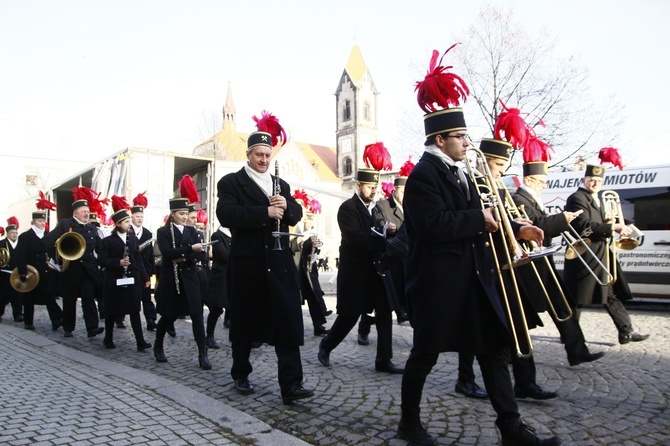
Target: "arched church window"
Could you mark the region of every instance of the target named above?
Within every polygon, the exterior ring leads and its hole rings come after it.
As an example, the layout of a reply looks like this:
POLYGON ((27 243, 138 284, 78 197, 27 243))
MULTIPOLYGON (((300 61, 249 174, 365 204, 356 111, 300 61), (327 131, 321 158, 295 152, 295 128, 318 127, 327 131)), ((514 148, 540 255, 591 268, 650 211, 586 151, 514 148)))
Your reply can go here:
POLYGON ((350 120, 351 118, 351 105, 350 100, 345 100, 343 112, 343 120, 346 121, 350 120))
POLYGON ((350 157, 346 157, 343 161, 343 176, 347 177, 352 175, 352 160, 350 157))

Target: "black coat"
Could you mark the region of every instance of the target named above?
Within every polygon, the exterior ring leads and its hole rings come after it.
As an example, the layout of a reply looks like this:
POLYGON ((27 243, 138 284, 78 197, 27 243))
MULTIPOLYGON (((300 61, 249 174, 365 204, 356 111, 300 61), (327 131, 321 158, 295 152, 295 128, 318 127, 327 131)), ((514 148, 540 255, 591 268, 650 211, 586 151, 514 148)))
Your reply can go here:
POLYGON ((406 295, 409 316, 414 330, 414 349, 424 352, 458 351, 480 353, 488 352, 510 343, 506 319, 496 288, 497 273, 494 269, 489 236, 485 231, 484 217, 475 187, 468 179, 468 185, 472 199, 468 201, 456 175, 435 155, 424 153, 407 180, 403 205, 409 243, 406 295))
MULTIPOLYGON (((153 243, 152 242, 140 251, 141 256, 143 260, 146 272, 150 277, 156 273, 155 260, 155 255, 154 250, 153 243)), ((146 242, 153 238, 152 232, 145 227, 142 227, 141 235, 138 239, 139 245, 141 245, 146 242)), ((135 235, 133 228, 131 225, 129 232, 135 235)))
MULTIPOLYGON (((384 282, 387 284, 387 291, 390 296, 389 299, 392 309, 398 311, 404 311, 405 301, 405 295, 406 253, 400 257, 394 257, 388 246, 384 257, 388 267, 385 273, 391 277, 384 282), (388 281, 391 282, 393 289, 389 290, 388 281)), ((376 211, 379 215, 377 220, 381 220, 382 226, 385 221, 395 223, 397 230, 394 238, 400 234, 404 219, 404 214, 400 206, 397 205, 392 194, 388 199, 377 202, 376 211)), ((394 246, 406 247, 406 233, 403 228, 403 238, 402 243, 394 246)))
MULTIPOLYGON (((523 282, 523 286, 536 311, 541 312, 549 310, 549 305, 546 297, 547 293, 560 318, 565 318, 567 314, 561 293, 565 295, 569 305, 574 306, 575 302, 555 267, 553 255, 533 261, 536 272, 530 264, 519 267, 517 271, 523 282), (542 285, 546 289, 546 293, 542 290, 542 285)), ((523 205, 528 218, 538 227, 544 231, 544 246, 550 246, 552 239, 569 230, 569 224, 563 214, 547 215, 544 210, 526 190, 519 188, 513 196, 513 200, 517 206, 523 205)))
POLYGON ((212 244, 212 265, 207 298, 206 302, 208 306, 223 308, 229 308, 230 304, 227 278, 227 270, 229 261, 230 251, 231 237, 218 230, 211 237, 212 242, 218 240, 218 243, 212 244))
MULTIPOLYGON (((10 283, 10 274, 4 273, 0 273, 0 300, 10 302, 19 302, 22 297, 22 293, 20 293, 13 288, 10 283)), ((5 248, 8 250, 10 258, 7 266, 2 269, 13 271, 17 266, 17 251, 20 246, 20 235, 17 241, 16 248, 13 248, 8 238, 6 238, 0 241, 0 248, 5 248)))
POLYGON ((200 242, 195 227, 183 226, 183 233, 176 227, 172 228, 169 224, 158 228, 157 233, 157 243, 162 255, 159 278, 156 290, 157 312, 166 317, 172 317, 201 314, 203 310, 202 296, 194 258, 197 253, 193 252, 191 246, 200 242), (177 264, 177 278, 176 280, 172 259, 184 258, 183 262, 177 264), (173 243, 172 232, 174 233, 174 248, 173 243), (177 281, 180 289, 177 293, 177 281))
MULTIPOLYGON (((232 235, 228 275, 231 305, 231 317, 230 340, 234 342, 263 342, 273 345, 292 347, 302 345, 304 341, 303 321, 297 271, 287 235, 281 237, 281 250, 274 250, 275 241, 271 233, 276 230, 276 220, 268 218, 269 197, 248 175, 243 168, 239 172, 228 174, 218 181, 217 217, 222 226, 230 228, 232 235)), ((280 231, 288 232, 289 227, 297 224, 302 219, 302 208, 291 195, 289 185, 280 179, 280 194, 286 199, 287 208, 281 221, 280 231)))
POLYGON ((61 297, 66 298, 75 298, 80 297, 80 290, 81 276, 85 275, 94 282, 97 289, 102 289, 102 276, 94 252, 99 252, 99 248, 101 240, 96 227, 89 223, 84 224, 80 224, 71 216, 60 221, 54 229, 44 236, 42 240, 45 249, 50 258, 56 259, 55 245, 56 241, 66 232, 76 232, 83 236, 86 246, 83 256, 78 260, 69 262, 69 266, 67 270, 58 274, 58 292, 61 297))
MULTIPOLYGON (((618 278, 613 286, 614 292, 619 300, 629 300, 633 297, 624 274, 618 261, 609 248, 609 239, 612 235, 612 225, 607 223, 600 207, 596 205, 594 197, 585 189, 579 188, 576 192, 569 196, 566 202, 565 210, 573 212, 580 210, 585 211, 572 221, 572 225, 583 238, 588 238, 592 241, 590 247, 603 264, 607 265, 606 260, 609 255, 610 270, 616 265, 618 278)), ((596 280, 588 271, 579 259, 565 260, 564 276, 565 280, 571 293, 577 300, 577 304, 603 303, 607 302, 608 287, 599 285, 596 280)), ((591 257, 587 255, 587 262, 593 270, 597 271, 601 280, 606 281, 602 270, 591 257)))
POLYGON ((312 255, 321 253, 318 247, 313 250, 312 243, 312 239, 311 237, 303 242, 300 258, 300 286, 301 294, 303 297, 303 302, 307 301, 306 294, 309 293, 313 294, 316 298, 321 299, 325 294, 322 289, 319 282, 319 276, 317 262, 312 262, 312 255))
POLYGON ((149 279, 139 249, 139 243, 137 237, 131 234, 127 234, 127 246, 130 263, 124 275, 124 269, 119 263, 125 256, 125 245, 115 231, 102 240, 98 258, 99 265, 104 269, 103 296, 105 312, 106 316, 113 316, 139 313, 141 309, 142 288, 149 279), (125 277, 134 277, 135 284, 126 286, 117 286, 116 280, 125 277))
POLYGON ((338 211, 337 218, 342 238, 339 251, 340 255, 339 266, 337 277, 337 313, 346 316, 358 316, 362 314, 373 312, 375 300, 380 296, 386 297, 386 290, 382 278, 377 272, 376 262, 379 262, 386 247, 386 240, 382 237, 373 234, 371 229, 381 230, 373 217, 358 196, 354 193, 353 197, 343 202, 338 211))
POLYGON ((39 283, 35 289, 23 295, 24 303, 43 305, 51 301, 55 298, 53 283, 57 273, 47 265, 46 254, 42 241, 32 228, 19 235, 16 253, 16 264, 19 274, 24 275, 27 273, 27 265, 30 265, 37 269, 39 276, 39 283))

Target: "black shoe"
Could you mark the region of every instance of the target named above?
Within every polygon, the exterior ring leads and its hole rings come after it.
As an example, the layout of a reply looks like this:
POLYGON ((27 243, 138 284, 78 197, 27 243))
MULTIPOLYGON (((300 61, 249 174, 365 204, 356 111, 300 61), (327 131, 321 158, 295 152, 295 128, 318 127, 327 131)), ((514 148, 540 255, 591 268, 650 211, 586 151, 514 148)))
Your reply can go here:
POLYGON ((502 443, 503 446, 557 446, 561 445, 561 440, 559 437, 555 436, 548 439, 541 439, 537 437, 533 428, 525 424, 519 419, 506 429, 501 429, 502 443))
POLYGON ((253 387, 247 378, 234 379, 234 387, 236 391, 240 394, 244 395, 248 395, 254 393, 255 391, 253 387))
POLYGON ((330 352, 320 345, 319 347, 318 358, 319 362, 323 365, 327 367, 330 367, 330 362, 329 358, 330 352))
POLYGON ((358 341, 357 341, 359 345, 365 345, 363 346, 369 345, 370 342, 369 341, 368 335, 359 334, 358 337, 358 341))
POLYGON ((397 431, 399 437, 407 441, 412 445, 421 446, 432 446, 437 444, 436 439, 429 434, 421 422, 413 423, 404 422, 401 418, 398 426, 397 431))
POLYGON ((174 327, 174 326, 171 327, 166 329, 166 333, 172 337, 176 337, 176 331, 174 327))
POLYGON ((455 391, 464 395, 467 397, 477 399, 488 399, 488 395, 486 391, 480 387, 474 382, 467 382, 457 381, 455 387, 455 391))
POLYGON ((375 370, 379 372, 383 372, 391 374, 400 374, 404 373, 404 368, 395 365, 390 361, 389 361, 385 363, 377 363, 375 366, 375 370))
POLYGON ((327 329, 326 330, 325 326, 315 326, 314 329, 314 336, 325 336, 331 331, 327 329))
POLYGON ((206 345, 208 348, 215 349, 220 349, 220 345, 218 344, 213 336, 206 338, 206 345))
POLYGON ((160 363, 164 363, 168 362, 167 358, 165 355, 164 350, 162 345, 154 345, 153 350, 154 356, 156 361, 160 363))
POLYGON ((73 337, 73 332, 71 331, 64 331, 64 336, 65 338, 69 338, 73 337))
POLYGON ((284 404, 290 404, 295 401, 301 399, 312 397, 314 395, 314 391, 310 389, 306 389, 301 385, 299 384, 294 386, 287 392, 282 394, 282 399, 284 404))
POLYGON ((410 321, 406 312, 403 312, 397 316, 397 323, 400 325, 404 323, 410 321))
POLYGON ((156 323, 155 320, 151 319, 148 319, 146 322, 147 325, 146 328, 147 331, 155 331, 156 327, 156 323))
POLYGON ((24 316, 20 315, 19 315, 15 317, 14 316, 14 321, 17 322, 24 322, 24 316))
POLYGON ((140 352, 152 347, 152 344, 147 342, 146 340, 143 340, 137 343, 137 351, 140 352))
POLYGON ((568 358, 570 366, 576 366, 582 363, 595 361, 601 358, 605 355, 605 352, 598 352, 594 353, 590 353, 586 355, 578 357, 568 358))
POLYGON ((34 325, 24 325, 24 329, 34 331, 35 329, 34 325))
POLYGON ((103 333, 104 332, 104 328, 100 327, 96 328, 87 330, 87 337, 90 338, 91 338, 103 333))
POLYGON ((103 345, 104 345, 106 349, 115 349, 116 347, 112 339, 105 338, 103 341, 103 345))
POLYGON ((326 317, 331 315, 332 313, 333 315, 333 311, 332 310, 328 310, 324 313, 324 317, 325 315, 326 317))
POLYGON ((212 366, 208 358, 207 352, 206 348, 205 351, 200 353, 199 352, 198 359, 199 365, 201 369, 206 370, 211 370, 212 366))
POLYGON ((125 329, 127 328, 124 322, 122 320, 121 322, 117 322, 115 323, 115 327, 119 329, 125 329))
POLYGON ((543 390, 540 386, 536 384, 532 384, 532 385, 524 387, 514 389, 516 398, 530 398, 538 400, 545 400, 554 398, 558 396, 557 392, 552 392, 543 390))
POLYGON ((63 320, 52 321, 52 331, 56 331, 61 327, 63 326, 63 320))
POLYGON ((623 345, 632 342, 640 342, 645 340, 649 338, 650 334, 641 334, 637 332, 632 332, 628 333, 619 333, 619 343, 623 345))
POLYGON ((252 349, 256 349, 261 347, 264 344, 261 342, 252 342, 252 346, 251 344, 252 349))

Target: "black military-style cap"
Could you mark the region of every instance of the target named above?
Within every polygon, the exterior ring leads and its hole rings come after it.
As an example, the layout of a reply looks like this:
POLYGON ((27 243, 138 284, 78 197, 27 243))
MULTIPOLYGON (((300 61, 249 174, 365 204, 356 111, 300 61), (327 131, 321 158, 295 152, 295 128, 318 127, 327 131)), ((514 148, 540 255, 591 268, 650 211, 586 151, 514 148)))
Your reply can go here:
POLYGON ((467 130, 462 108, 457 107, 455 108, 445 109, 424 115, 424 122, 425 134, 427 138, 436 135, 448 132, 460 130, 467 130))
POLYGON ((371 169, 359 169, 357 172, 357 182, 364 183, 370 183, 377 184, 379 181, 379 171, 371 169))
POLYGON ((524 177, 534 175, 548 175, 548 169, 547 162, 541 161, 537 162, 529 162, 523 164, 523 173, 524 177))
POLYGON ((272 135, 267 132, 258 131, 251 134, 248 138, 247 144, 248 148, 247 149, 247 153, 253 149, 253 147, 260 145, 264 145, 272 148, 272 135))
POLYGON ((46 221, 47 215, 45 211, 35 211, 33 212, 32 213, 32 220, 43 219, 45 219, 46 221))
POLYGON ((189 209, 189 204, 187 199, 185 198, 172 198, 174 199, 170 199, 169 204, 170 211, 188 211, 189 209))
POLYGON ((84 199, 79 199, 81 200, 77 200, 72 203, 72 209, 73 211, 80 207, 86 206, 87 207, 89 206, 88 201, 84 199))
POLYGON ((506 161, 509 161, 512 149, 512 144, 507 142, 495 139, 487 138, 483 138, 480 143, 480 151, 485 155, 490 157, 502 159, 506 161))
POLYGON ((394 180, 394 187, 403 187, 406 185, 407 177, 403 177, 396 177, 394 180))
POLYGON ((114 222, 114 223, 118 223, 128 218, 130 218, 130 215, 127 209, 119 209, 121 210, 115 212, 111 217, 114 222))
POLYGON ((587 165, 585 172, 585 177, 597 177, 604 178, 605 172, 606 171, 605 167, 597 165, 587 165))

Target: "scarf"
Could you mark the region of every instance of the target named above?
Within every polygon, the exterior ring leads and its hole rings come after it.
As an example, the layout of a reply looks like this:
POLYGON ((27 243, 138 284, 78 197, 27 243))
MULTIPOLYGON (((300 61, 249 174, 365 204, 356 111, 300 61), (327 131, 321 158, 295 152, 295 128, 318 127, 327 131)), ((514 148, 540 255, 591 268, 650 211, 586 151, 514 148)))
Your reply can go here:
POLYGON ((438 157, 446 165, 450 168, 455 166, 457 170, 456 174, 461 182, 463 186, 466 193, 467 200, 470 201, 471 199, 470 192, 467 179, 465 173, 456 163, 453 159, 440 150, 437 146, 433 145, 425 146, 425 152, 429 153, 438 157))
POLYGON ((272 177, 268 170, 264 173, 260 173, 252 169, 247 165, 243 166, 245 171, 252 180, 265 192, 268 197, 273 195, 273 182, 272 177))
POLYGON ((31 225, 32 230, 33 230, 38 237, 38 238, 42 239, 44 235, 45 231, 45 229, 44 228, 40 229, 33 225, 31 225))

